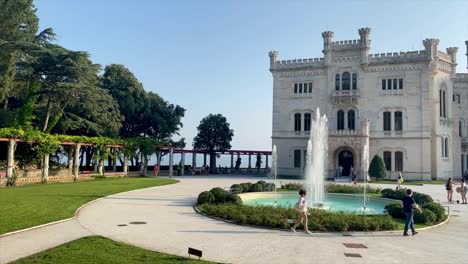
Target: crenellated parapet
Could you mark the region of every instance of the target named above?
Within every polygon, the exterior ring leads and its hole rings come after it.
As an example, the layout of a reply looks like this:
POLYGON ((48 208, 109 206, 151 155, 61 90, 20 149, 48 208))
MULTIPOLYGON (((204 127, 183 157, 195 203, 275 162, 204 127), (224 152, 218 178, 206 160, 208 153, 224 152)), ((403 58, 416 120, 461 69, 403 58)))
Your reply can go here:
POLYGON ((324 59, 322 58, 307 58, 309 59, 304 59, 284 60, 276 61, 274 65, 274 69, 280 70, 283 69, 291 69, 309 67, 323 67, 324 65, 324 59))
POLYGON ((359 49, 361 46, 361 41, 359 40, 345 40, 343 41, 336 41, 332 43, 332 46, 333 50, 338 50, 355 49, 359 49))
POLYGON ((421 50, 417 51, 405 52, 400 52, 373 54, 368 54, 369 64, 394 63, 417 62, 426 61, 427 59, 427 55, 425 50, 421 50))

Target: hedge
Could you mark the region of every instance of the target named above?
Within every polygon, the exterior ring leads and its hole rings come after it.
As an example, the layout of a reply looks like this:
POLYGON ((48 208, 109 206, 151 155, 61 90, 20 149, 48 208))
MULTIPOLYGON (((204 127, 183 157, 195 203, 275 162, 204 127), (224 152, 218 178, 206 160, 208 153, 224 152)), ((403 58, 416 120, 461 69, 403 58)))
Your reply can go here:
MULTIPOLYGON (((414 211, 414 222, 418 224, 423 224, 430 225, 439 223, 443 221, 447 218, 444 208, 439 204, 434 202, 430 202, 421 206, 422 212, 414 211)), ((385 209, 389 215, 395 218, 400 219, 405 219, 406 217, 403 206, 400 202, 396 202, 385 206, 385 209)))
MULTIPOLYGON (((229 204, 214 205, 212 204, 204 204, 197 207, 201 212, 210 216, 216 217, 231 221, 238 224, 246 224, 273 228, 288 229, 291 227, 293 221, 297 219, 297 211, 291 208, 287 208, 267 206, 253 206, 229 204)), ((394 230, 398 228, 398 223, 392 218, 388 216, 370 216, 354 214, 350 214, 326 211, 318 209, 311 209, 308 224, 311 231, 334 231, 338 232, 357 231, 375 231, 394 230)))

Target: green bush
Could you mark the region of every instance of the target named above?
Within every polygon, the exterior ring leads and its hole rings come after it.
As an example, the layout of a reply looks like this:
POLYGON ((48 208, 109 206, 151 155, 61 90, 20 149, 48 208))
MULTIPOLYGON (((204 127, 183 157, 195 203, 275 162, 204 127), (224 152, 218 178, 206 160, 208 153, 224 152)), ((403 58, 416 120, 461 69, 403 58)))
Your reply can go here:
POLYGON ((230 187, 231 193, 236 194, 242 193, 243 191, 243 187, 239 184, 234 184, 230 187))
POLYGON ((216 188, 212 188, 210 191, 213 195, 215 199, 215 203, 219 204, 224 203, 226 198, 229 194, 229 192, 228 192, 223 189, 219 187, 214 187, 216 188))
POLYGON ((261 180, 257 182, 257 184, 261 184, 263 188, 267 183, 267 182, 263 180, 261 180))
POLYGON ((212 193, 208 191, 203 191, 205 192, 200 193, 197 200, 197 204, 199 205, 206 204, 210 204, 215 202, 215 198, 213 194, 212 193))
POLYGON ((246 183, 241 183, 240 185, 242 186, 244 194, 246 192, 247 192, 251 191, 250 190, 251 185, 252 187, 252 183, 248 182, 246 183))
POLYGON ((264 191, 271 192, 277 191, 276 190, 276 185, 273 183, 267 183, 264 187, 264 191))
POLYGON ((262 192, 263 190, 263 186, 261 184, 257 183, 256 183, 252 185, 249 190, 251 192, 262 192))
POLYGON ((407 218, 406 217, 403 206, 399 203, 395 202, 396 203, 392 203, 385 206, 385 210, 386 210, 388 214, 394 218, 403 219, 407 218))
MULTIPOLYGON (((364 191, 364 186, 361 185, 357 186, 348 185, 336 184, 328 184, 325 186, 326 192, 331 193, 363 193, 364 191)), ((371 193, 377 193, 381 192, 381 189, 377 187, 372 187, 368 185, 366 187, 366 192, 371 193)))
POLYGON ((293 190, 297 190, 304 189, 304 186, 302 184, 298 183, 285 183, 287 184, 282 184, 281 187, 282 189, 293 190))
POLYGON ((383 178, 386 176, 386 171, 385 164, 383 160, 379 155, 375 155, 372 160, 369 168, 369 172, 368 172, 371 177, 374 177, 378 179, 383 178))
MULTIPOLYGON (((236 223, 253 225, 266 227, 288 229, 291 227, 291 220, 296 220, 298 216, 297 210, 291 208, 287 208, 266 206, 254 206, 240 205, 225 203, 227 204, 204 204, 197 207, 200 211, 208 215, 232 221, 236 223)), ((339 232, 348 231, 373 231, 394 230, 398 228, 398 224, 393 218, 386 216, 370 216, 354 214, 340 213, 326 211, 318 209, 311 209, 309 219, 309 230, 316 231, 335 231, 339 232)), ((300 225, 298 229, 303 227, 300 225)))
POLYGON ((432 197, 426 194, 414 192, 413 194, 413 198, 417 204, 422 205, 423 205, 427 203, 433 202, 433 201, 432 197))
POLYGON ((423 210, 424 209, 427 209, 434 213, 436 217, 436 222, 440 222, 444 221, 447 217, 445 213, 445 209, 439 204, 435 202, 429 202, 422 205, 423 210))
POLYGON ((228 194, 230 195, 226 196, 225 201, 227 203, 229 203, 241 205, 242 203, 242 199, 236 194, 228 194))
POLYGON ((390 199, 401 200, 407 195, 406 192, 406 190, 397 190, 389 189, 385 189, 381 191, 382 197, 390 199))
POLYGON ((421 213, 416 211, 414 215, 414 222, 418 224, 424 224, 429 225, 433 224, 436 220, 436 216, 433 212, 426 208, 422 208, 422 212, 421 213))

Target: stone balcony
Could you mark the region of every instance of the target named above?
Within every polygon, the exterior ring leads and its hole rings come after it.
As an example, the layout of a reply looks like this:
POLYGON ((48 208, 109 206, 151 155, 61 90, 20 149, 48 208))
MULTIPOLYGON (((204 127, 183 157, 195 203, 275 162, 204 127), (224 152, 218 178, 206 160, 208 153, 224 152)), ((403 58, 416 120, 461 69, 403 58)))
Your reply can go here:
MULTIPOLYGON (((272 137, 281 138, 309 138, 310 136, 310 131, 273 131, 272 136, 272 137)), ((329 131, 329 136, 332 137, 341 137, 358 136, 362 136, 361 131, 357 130, 351 130, 345 129, 347 130, 337 130, 329 131)))
POLYGON ((335 103, 335 104, 339 105, 343 104, 344 105, 353 104, 357 104, 358 103, 358 99, 360 96, 359 90, 337 90, 333 92, 332 97, 335 103))

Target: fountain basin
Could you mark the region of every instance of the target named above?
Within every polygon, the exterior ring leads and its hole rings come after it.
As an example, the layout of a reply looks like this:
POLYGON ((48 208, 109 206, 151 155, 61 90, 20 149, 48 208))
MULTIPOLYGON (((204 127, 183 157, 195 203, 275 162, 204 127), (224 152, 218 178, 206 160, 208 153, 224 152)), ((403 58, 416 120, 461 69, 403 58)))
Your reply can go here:
MULTIPOLYGON (((340 212, 373 215, 381 215, 385 214, 384 207, 389 204, 396 201, 390 199, 373 197, 367 197, 368 201, 366 203, 366 209, 363 208, 363 197, 358 195, 350 194, 343 194, 329 193, 325 195, 325 200, 322 207, 318 208, 335 212, 340 212)), ((298 200, 298 196, 297 192, 259 192, 257 193, 245 193, 239 195, 245 205, 258 206, 275 206, 288 208, 292 208, 298 200)))

